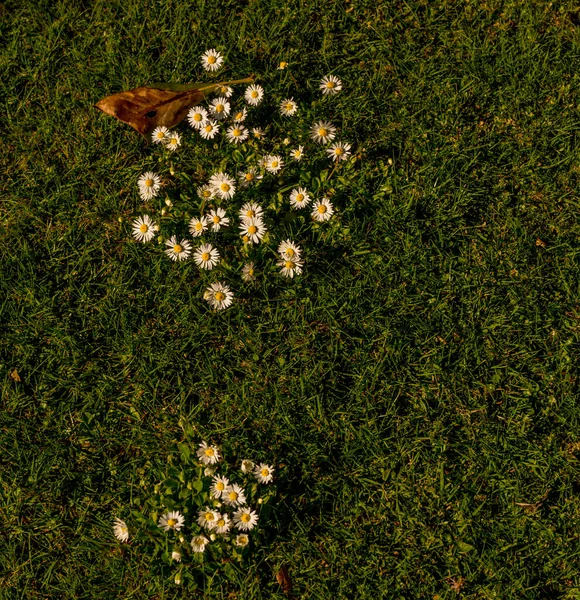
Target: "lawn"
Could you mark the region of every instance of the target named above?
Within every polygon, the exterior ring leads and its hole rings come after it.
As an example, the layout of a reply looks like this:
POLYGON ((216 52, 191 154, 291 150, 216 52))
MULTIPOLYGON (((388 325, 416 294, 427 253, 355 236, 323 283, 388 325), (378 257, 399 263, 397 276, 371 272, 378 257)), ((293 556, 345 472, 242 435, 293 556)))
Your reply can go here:
POLYGON ((303 0, 191 1, 87 1, 9 0, 0 7, 3 132, 0 212, 0 486, 0 599, 287 598, 275 575, 285 565, 296 597, 317 599, 580 598, 580 413, 578 371, 580 331, 580 252, 579 153, 580 13, 575 2, 303 0), (156 81, 203 81, 200 55, 215 47, 225 55, 224 79, 256 76, 270 94, 309 98, 323 74, 337 74, 345 85, 333 104, 333 122, 347 133, 354 150, 345 192, 337 195, 333 234, 325 238, 306 232, 301 240, 308 258, 303 275, 289 281, 272 272, 242 289, 229 309, 213 312, 200 298, 195 267, 177 264, 132 239, 129 223, 140 204, 135 181, 154 153, 134 130, 93 108, 101 97, 156 81), (178 462, 177 444, 207 440, 276 466, 276 496, 259 544, 232 577, 207 577, 196 593, 174 583, 175 568, 135 544, 115 540, 112 520, 140 507, 158 482, 157 473, 178 462))

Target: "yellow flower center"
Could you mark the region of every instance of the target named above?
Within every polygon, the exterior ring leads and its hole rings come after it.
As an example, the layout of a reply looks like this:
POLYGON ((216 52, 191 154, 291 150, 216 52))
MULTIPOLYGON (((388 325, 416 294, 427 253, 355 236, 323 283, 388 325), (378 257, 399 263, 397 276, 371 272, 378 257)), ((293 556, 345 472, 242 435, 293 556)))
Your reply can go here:
POLYGON ((167 521, 167 525, 170 527, 174 527, 176 525, 177 521, 176 519, 168 519, 167 521))
POLYGON ((301 155, 301 151, 299 150, 295 150, 294 153, 294 157, 299 158, 301 155))
POLYGON ((246 213, 246 217, 251 218, 253 218, 255 215, 256 214, 254 210, 247 210, 246 213))
POLYGON ((206 189, 207 190, 204 190, 202 194, 204 198, 208 198, 211 197, 211 191, 206 189))
POLYGON ((265 468, 261 470, 261 473, 262 477, 267 477, 269 474, 269 470, 265 468))
POLYGON ((286 103, 285 106, 286 111, 289 112, 293 110, 294 106, 292 103, 286 103))
MULTIPOLYGON (((295 263, 291 261, 286 261, 285 264, 285 268, 290 270, 294 269, 295 265, 295 263)), ((261 472, 264 477, 264 470, 261 471, 261 472)))
POLYGON ((235 115, 235 119, 237 120, 241 120, 243 117, 243 112, 239 112, 235 115))
POLYGON ((327 130, 324 128, 319 128, 318 131, 318 135, 321 137, 326 137, 328 134, 327 130))
POLYGON ((271 163, 271 168, 277 168, 279 163, 278 162, 277 160, 272 160, 271 163))
POLYGON ((156 135, 157 139, 163 139, 165 137, 165 133, 162 131, 158 131, 156 135))
POLYGON ((225 488, 225 484, 222 482, 220 481, 216 483, 216 489, 219 491, 223 491, 225 488))
POLYGON ((198 231, 202 230, 203 228, 203 224, 201 222, 197 222, 195 225, 195 230, 198 231))
POLYGON ((228 192, 230 189, 230 185, 224 182, 220 185, 220 189, 224 192, 228 192))
POLYGON ((177 254, 179 254, 183 251, 183 247, 179 244, 175 244, 173 247, 173 251, 177 254))
POLYGON ((287 256, 291 257, 294 256, 295 253, 293 249, 291 248, 287 248, 285 252, 287 256))
POLYGON ((299 193, 298 195, 297 193, 295 200, 299 203, 303 201, 304 199, 304 195, 299 193))
POLYGON ((333 89, 335 86, 335 82, 331 81, 329 81, 326 83, 326 87, 329 89, 333 89))
POLYGON ((219 104, 217 105, 216 106, 216 112, 220 113, 224 111, 224 106, 223 104, 219 104))
POLYGON ((170 140, 170 144, 172 145, 176 145, 178 142, 177 138, 171 138, 170 140))
POLYGON ((252 268, 248 270, 248 274, 251 278, 254 274, 254 269, 252 268))
POLYGON ((154 183, 153 179, 149 178, 145 180, 145 186, 150 187, 152 187, 154 183))
POLYGON ((342 156, 340 155, 344 154, 344 149, 342 147, 338 147, 336 148, 335 149, 335 154, 338 156, 342 156))
POLYGON ((199 122, 202 121, 203 117, 201 113, 195 113, 193 119, 194 117, 194 120, 199 122))
POLYGON ((209 133, 213 130, 213 126, 211 124, 207 124, 209 125, 206 125, 204 129, 205 129, 205 131, 209 133))
POLYGON ((213 521, 214 519, 214 514, 211 512, 206 512, 204 515, 204 519, 207 521, 213 521))
POLYGON ((253 225, 252 225, 248 227, 248 232, 249 234, 254 235, 257 231, 257 227, 253 225))
MULTIPOLYGON (((210 457, 214 456, 215 452, 213 448, 211 447, 207 447, 204 452, 206 456, 210 457)), ((202 254, 202 259, 205 254, 206 256, 206 253, 205 252, 203 256, 202 254)), ((206 260, 208 259, 203 259, 206 260)))
POLYGON ((240 520, 245 523, 246 523, 250 522, 251 518, 251 517, 249 514, 245 513, 241 515, 240 520))
POLYGON ((255 99, 255 97, 256 99, 259 95, 258 91, 254 90, 251 93, 251 97, 255 99))
POLYGON ((228 493, 229 500, 233 502, 238 500, 238 493, 234 491, 232 491, 228 493))
POLYGON ((324 214, 327 210, 327 208, 324 204, 320 204, 317 209, 320 214, 324 214))
POLYGON ((207 58, 208 65, 209 64, 215 64, 217 59, 216 58, 215 56, 211 55, 207 58))
POLYGON ((214 215, 213 218, 213 222, 217 224, 218 223, 220 223, 221 219, 218 215, 214 215))
POLYGON ((288 65, 288 63, 283 61, 281 62, 280 63, 279 68, 281 69, 285 69, 288 65))
POLYGON ((245 234, 242 238, 243 243, 248 244, 250 242, 250 238, 246 235, 245 234))
POLYGON ((215 300, 219 302, 223 301, 225 298, 225 294, 222 292, 219 291, 215 293, 215 300))
POLYGON ((242 133, 240 129, 237 128, 232 131, 234 132, 232 132, 235 137, 239 137, 241 134, 242 133))
MULTIPOLYGON (((210 254, 206 252, 205 252, 203 253, 202 253, 201 257, 204 262, 207 262, 209 260, 210 256, 210 254)), ((207 455, 207 452, 206 453, 207 455)))
POLYGON ((139 229, 141 233, 145 233, 147 232, 149 228, 148 227, 145 223, 141 224, 141 225, 139 229))
POLYGON ((244 177, 245 177, 245 180, 249 182, 252 181, 253 181, 254 177, 253 173, 249 173, 251 172, 247 173, 246 173, 244 177))
POLYGON ((218 528, 219 526, 220 528, 225 526, 225 520, 223 519, 219 519, 216 524, 218 528))

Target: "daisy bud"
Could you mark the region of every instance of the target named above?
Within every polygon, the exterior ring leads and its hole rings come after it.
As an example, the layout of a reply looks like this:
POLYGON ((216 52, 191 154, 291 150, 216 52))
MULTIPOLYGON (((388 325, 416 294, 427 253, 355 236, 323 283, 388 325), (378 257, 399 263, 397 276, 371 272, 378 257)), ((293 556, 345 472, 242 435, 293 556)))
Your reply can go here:
POLYGON ((290 143, 290 139, 288 138, 284 138, 283 143, 285 145, 289 145, 290 143))
POLYGON ((262 504, 263 502, 263 498, 259 498, 258 500, 258 504, 262 504))
POLYGON ((170 173, 172 176, 175 175, 175 171, 174 167, 171 167, 170 169, 170 173))
POLYGON ((159 493, 160 489, 160 484, 156 484, 154 488, 154 493, 157 494, 159 493))
POLYGON ((159 226, 157 225, 155 225, 151 228, 155 231, 159 231, 159 226))
POLYGON ((167 212, 167 211, 164 207, 161 212, 161 215, 164 216, 167 212))
POLYGON ((215 541, 217 536, 215 535, 217 534, 211 534, 210 536, 210 540, 213 541, 215 541))
POLYGON ((278 70, 282 70, 286 68, 287 68, 288 64, 287 62, 281 61, 279 65, 278 70))
POLYGON ((215 469, 211 467, 206 467, 204 471, 204 475, 208 477, 210 477, 214 475, 215 469))
POLYGON ((123 222, 123 217, 119 216, 121 217, 118 217, 118 220, 120 223, 123 222))
POLYGON ((185 538, 182 536, 180 536, 179 539, 181 543, 184 543, 185 542, 185 538))
POLYGON ((170 199, 166 199, 165 202, 166 206, 171 207, 173 206, 173 204, 171 200, 170 199))
POLYGON ((181 573, 177 573, 174 580, 176 585, 180 585, 182 582, 181 573))

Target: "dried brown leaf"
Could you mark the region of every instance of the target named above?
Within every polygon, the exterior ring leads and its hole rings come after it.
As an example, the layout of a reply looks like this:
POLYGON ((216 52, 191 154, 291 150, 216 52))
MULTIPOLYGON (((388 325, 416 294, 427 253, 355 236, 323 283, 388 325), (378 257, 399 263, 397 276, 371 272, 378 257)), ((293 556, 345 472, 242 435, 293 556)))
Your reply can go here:
POLYGON ((276 576, 277 581, 283 590, 286 595, 290 595, 292 591, 293 587, 292 582, 287 569, 284 565, 279 570, 276 576))

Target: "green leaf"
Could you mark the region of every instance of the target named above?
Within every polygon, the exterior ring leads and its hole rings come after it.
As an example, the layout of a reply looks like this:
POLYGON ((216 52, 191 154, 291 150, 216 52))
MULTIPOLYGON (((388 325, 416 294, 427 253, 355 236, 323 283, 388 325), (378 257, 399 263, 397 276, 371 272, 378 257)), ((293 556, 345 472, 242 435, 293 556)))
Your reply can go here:
POLYGON ((193 482, 192 486, 198 493, 202 491, 203 487, 203 482, 200 480, 196 480, 198 481, 193 482))

